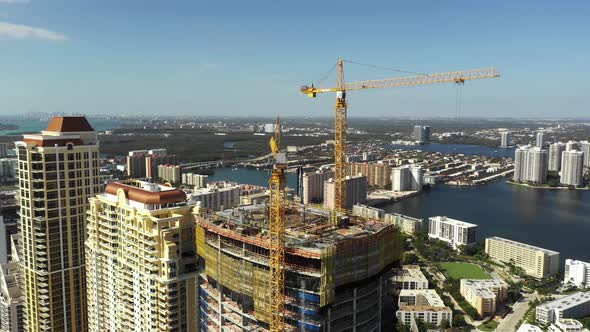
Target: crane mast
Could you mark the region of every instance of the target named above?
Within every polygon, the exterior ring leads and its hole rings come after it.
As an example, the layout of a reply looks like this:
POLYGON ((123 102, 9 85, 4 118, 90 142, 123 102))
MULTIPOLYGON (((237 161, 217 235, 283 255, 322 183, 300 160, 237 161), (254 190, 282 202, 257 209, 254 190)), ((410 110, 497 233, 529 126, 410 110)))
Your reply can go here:
POLYGON ((285 327, 284 316, 284 301, 285 255, 285 222, 286 192, 285 190, 286 180, 284 172, 287 167, 286 153, 281 152, 281 124, 277 117, 274 133, 270 141, 270 148, 275 160, 269 184, 270 193, 269 202, 269 225, 270 241, 269 245, 270 285, 271 314, 270 332, 283 332, 285 327))
POLYGON ((495 68, 488 68, 449 72, 424 75, 397 77, 379 80, 370 80, 354 82, 344 82, 343 59, 339 59, 337 65, 337 78, 336 87, 326 88, 322 88, 311 86, 305 86, 301 87, 300 91, 312 98, 316 97, 318 93, 336 92, 335 119, 334 154, 334 185, 335 189, 334 196, 334 210, 342 213, 346 212, 347 195, 346 194, 346 163, 347 119, 347 112, 346 91, 379 88, 387 88, 402 87, 440 83, 463 83, 470 80, 499 77, 500 75, 495 68))
POLYGON ((335 167, 334 171, 335 175, 335 181, 334 186, 335 190, 334 195, 334 209, 339 212, 344 212, 346 204, 346 187, 345 183, 346 173, 346 165, 347 119, 347 113, 346 92, 344 84, 343 61, 339 58, 337 69, 337 84, 335 114, 335 136, 334 145, 335 167))

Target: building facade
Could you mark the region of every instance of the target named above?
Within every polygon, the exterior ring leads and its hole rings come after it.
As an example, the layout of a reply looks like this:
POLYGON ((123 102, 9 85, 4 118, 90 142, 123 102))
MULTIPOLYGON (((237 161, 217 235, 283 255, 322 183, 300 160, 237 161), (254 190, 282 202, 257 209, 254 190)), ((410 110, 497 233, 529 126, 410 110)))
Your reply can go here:
POLYGON ((355 204, 352 208, 352 213, 359 216, 367 219, 376 220, 381 220, 383 219, 385 214, 384 210, 369 206, 360 204, 355 204))
POLYGON ((452 310, 444 305, 444 303, 434 289, 420 289, 418 290, 402 290, 399 295, 398 304, 398 310, 396 313, 397 318, 400 323, 411 326, 414 325, 416 320, 422 320, 423 322, 433 324, 437 327, 444 320, 451 324, 452 320, 452 310))
POLYGON ((559 252, 554 251, 502 238, 498 237, 491 237, 486 239, 485 244, 485 251, 493 261, 504 263, 509 263, 521 269, 528 275, 539 279, 556 275, 559 269, 559 252))
POLYGON ((565 185, 578 186, 582 185, 582 180, 584 164, 584 153, 581 151, 571 150, 573 151, 566 151, 562 152, 562 162, 560 176, 560 182, 565 185))
POLYGON ((10 262, 8 263, 0 264, 0 332, 24 332, 24 299, 22 289, 22 270, 18 262, 10 262))
POLYGON ((164 164, 165 165, 159 165, 158 168, 158 177, 163 181, 165 181, 173 183, 180 183, 182 179, 181 176, 181 170, 180 166, 164 164))
POLYGON ((409 216, 404 215, 395 213, 385 214, 383 220, 387 223, 391 223, 395 225, 404 233, 409 235, 413 235, 422 230, 423 226, 423 219, 414 218, 409 216))
POLYGON ((302 179, 302 196, 304 204, 316 203, 320 203, 324 201, 324 186, 325 182, 334 176, 333 171, 329 170, 322 170, 324 171, 308 172, 303 174, 302 179))
POLYGON ((411 290, 428 289, 429 285, 428 280, 421 271, 419 266, 415 265, 403 265, 400 269, 396 269, 392 278, 393 287, 397 290, 411 290))
POLYGON ((197 189, 203 188, 207 187, 208 181, 208 175, 197 174, 193 173, 182 173, 182 184, 193 186, 197 189))
POLYGON ((525 146, 517 148, 515 152, 515 160, 514 181, 523 182, 529 182, 537 184, 544 183, 547 177, 548 163, 548 154, 547 150, 536 147, 525 146))
MULTIPOLYGON (((348 228, 355 230, 351 232, 341 228, 323 228, 329 224, 329 216, 309 211, 304 214, 300 208, 295 207, 286 212, 285 294, 285 331, 380 331, 383 318, 381 313, 386 295, 389 267, 400 259, 402 247, 397 237, 399 233, 394 226, 372 221, 368 222, 357 216, 350 216, 348 228), (299 224, 296 229, 289 226, 299 224)), ((215 213, 204 212, 196 217, 197 227, 197 251, 203 266, 199 277, 200 330, 221 331, 261 331, 268 330, 272 312, 270 301, 267 219, 266 206, 243 206, 237 209, 215 213)))
POLYGON ((466 246, 475 244, 476 240, 476 233, 477 225, 449 218, 445 216, 437 216, 429 218, 429 223, 428 236, 432 239, 437 239, 446 242, 455 249, 457 249, 461 246, 466 246))
POLYGON ((558 320, 566 318, 581 318, 590 315, 590 292, 578 292, 559 299, 544 303, 536 307, 536 322, 540 324, 547 324, 556 323, 558 320))
POLYGON ((540 132, 536 134, 536 141, 535 143, 536 147, 543 148, 545 145, 545 134, 544 132, 540 132))
POLYGON ((564 284, 569 284, 579 288, 585 288, 590 287, 590 263, 585 262, 571 259, 566 259, 565 261, 564 284))
POLYGON ((581 141, 580 144, 580 152, 581 150, 584 154, 584 167, 589 168, 590 168, 590 142, 588 141, 581 141))
POLYGON ((383 188, 391 186, 391 168, 388 164, 380 163, 358 163, 349 163, 346 165, 347 169, 347 175, 351 176, 356 175, 362 175, 366 177, 369 186, 374 186, 383 188))
POLYGON ((480 317, 494 315, 498 304, 505 302, 507 298, 508 284, 502 280, 498 279, 485 279, 481 280, 475 279, 461 279, 460 284, 460 292, 467 302, 471 304, 477 311, 480 317))
POLYGON ((551 171, 556 172, 561 170, 562 154, 565 150, 565 144, 558 142, 559 143, 554 143, 549 145, 548 164, 548 170, 551 171))
POLYGON ((500 133, 500 146, 501 148, 505 148, 509 147, 510 143, 510 135, 508 131, 503 131, 501 132, 500 133))
POLYGON ((168 331, 187 332, 197 331, 196 279, 197 275, 197 260, 195 240, 193 206, 185 205, 186 193, 170 187, 144 182, 131 180, 107 185, 105 192, 90 199, 90 208, 88 212, 88 237, 86 241, 86 263, 87 273, 89 332, 112 331, 168 331))
POLYGON ((229 184, 224 184, 221 186, 213 186, 196 190, 191 193, 189 199, 192 205, 200 201, 201 207, 211 209, 217 211, 236 207, 240 205, 240 186, 229 184))
MULTIPOLYGON (((357 175, 359 176, 347 176, 345 179, 345 188, 346 196, 345 209, 351 210, 354 204, 361 204, 365 202, 367 198, 367 182, 365 176, 357 175)), ((335 183, 333 179, 330 179, 324 183, 324 208, 331 210, 335 208, 334 204, 335 190, 335 183)))
POLYGON ((22 240, 23 254, 21 258, 23 269, 25 305, 25 323, 27 331, 61 331, 78 332, 87 330, 85 261, 84 256, 84 241, 86 234, 85 214, 88 207, 88 198, 98 193, 101 188, 99 182, 98 145, 96 132, 84 117, 54 117, 49 123, 47 129, 39 134, 24 135, 23 141, 15 143, 18 161, 20 208, 20 225, 22 240))
POLYGON ((15 178, 17 174, 17 168, 18 162, 16 158, 1 158, 0 161, 0 177, 2 177, 15 178))
POLYGON ((413 140, 419 143, 426 143, 430 141, 431 129, 429 126, 423 126, 415 125, 413 129, 412 136, 413 140))
POLYGON ((418 166, 403 166, 392 169, 392 173, 391 177, 392 183, 392 191, 421 191, 423 186, 423 171, 422 167, 418 166))

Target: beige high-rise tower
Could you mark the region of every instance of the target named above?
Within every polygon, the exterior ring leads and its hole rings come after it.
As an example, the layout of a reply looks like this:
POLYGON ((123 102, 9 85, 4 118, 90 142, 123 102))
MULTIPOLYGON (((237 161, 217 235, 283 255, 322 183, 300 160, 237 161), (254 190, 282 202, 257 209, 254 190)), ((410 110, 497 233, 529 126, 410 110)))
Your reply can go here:
POLYGON ((84 242, 86 232, 85 225, 85 215, 88 208, 88 198, 99 192, 100 188, 99 184, 98 145, 96 132, 84 117, 53 117, 46 130, 38 134, 24 135, 23 141, 15 143, 18 162, 19 192, 20 200, 20 227, 22 235, 22 263, 25 303, 25 331, 41 331, 78 332, 87 330, 84 242))
POLYGON ((186 195, 183 191, 169 187, 141 181, 130 180, 124 182, 108 184, 104 193, 90 199, 91 205, 88 214, 88 237, 86 243, 86 265, 87 271, 89 332, 115 331, 158 332, 193 332, 197 330, 197 258, 193 206, 186 205, 186 195))

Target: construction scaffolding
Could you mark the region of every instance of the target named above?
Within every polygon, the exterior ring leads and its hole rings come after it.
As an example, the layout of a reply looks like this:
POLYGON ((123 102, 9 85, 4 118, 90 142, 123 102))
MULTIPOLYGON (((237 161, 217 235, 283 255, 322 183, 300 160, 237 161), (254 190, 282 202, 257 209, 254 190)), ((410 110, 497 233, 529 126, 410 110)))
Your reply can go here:
MULTIPOLYGON (((378 280, 387 267, 400 260, 402 246, 396 226, 352 216, 340 221, 339 226, 329 223, 329 215, 318 211, 308 211, 298 206, 286 211, 285 290, 285 330, 323 331, 326 326, 356 321, 344 315, 347 311, 349 315, 374 315, 376 311, 370 307, 381 303, 379 297, 370 297, 366 290, 357 294, 358 282, 373 285, 370 291, 380 290, 381 284, 378 280), (337 310, 344 317, 330 316, 331 308, 341 301, 346 302, 358 298, 371 303, 370 306, 359 306, 357 311, 337 310)), ((219 213, 206 213, 197 217, 197 251, 204 269, 200 276, 201 304, 201 327, 216 329, 222 324, 235 326, 242 330, 267 330, 271 319, 271 301, 268 283, 270 277, 268 229, 264 226, 268 215, 266 206, 253 206, 219 213), (238 311, 225 308, 230 300, 238 311), (219 293, 219 297, 211 295, 213 290, 219 293), (233 314, 225 319, 226 312, 233 314), (204 309, 214 306, 209 311, 204 309)))

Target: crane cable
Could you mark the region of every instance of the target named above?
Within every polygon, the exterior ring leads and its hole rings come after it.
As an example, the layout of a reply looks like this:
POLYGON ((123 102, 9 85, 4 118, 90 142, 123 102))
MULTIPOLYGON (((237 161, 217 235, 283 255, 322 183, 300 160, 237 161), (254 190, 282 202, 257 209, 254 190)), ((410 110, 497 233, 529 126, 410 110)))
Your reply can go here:
MULTIPOLYGON (((343 60, 343 62, 349 63, 372 68, 393 71, 400 73, 403 73, 424 76, 429 76, 428 74, 398 69, 390 67, 379 66, 375 65, 367 64, 349 60, 343 60)), ((337 65, 337 63, 335 63, 318 81, 314 86, 319 87, 321 83, 327 79, 329 75, 333 72, 337 65)))
POLYGON ((456 87, 455 110, 456 121, 458 122, 460 120, 462 109, 462 89, 464 84, 462 83, 456 83, 455 86, 456 87))
POLYGON ((343 62, 345 62, 358 65, 380 69, 388 70, 397 72, 423 76, 429 76, 429 75, 422 73, 409 71, 388 67, 379 66, 368 64, 366 64, 354 61, 348 60, 343 60, 343 62))

